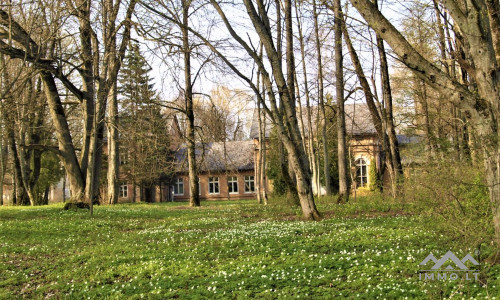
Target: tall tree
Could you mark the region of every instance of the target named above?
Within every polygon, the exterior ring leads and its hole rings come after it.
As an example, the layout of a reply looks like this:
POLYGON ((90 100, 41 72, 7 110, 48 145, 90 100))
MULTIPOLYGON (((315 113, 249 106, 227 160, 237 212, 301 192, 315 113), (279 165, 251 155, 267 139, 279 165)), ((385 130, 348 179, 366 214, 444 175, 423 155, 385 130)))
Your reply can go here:
MULTIPOLYGON (((306 103, 305 101, 307 133, 306 147, 311 167, 313 191, 315 191, 319 196, 320 190, 320 186, 319 165, 316 163, 317 159, 317 154, 314 145, 314 134, 312 118, 312 109, 310 97, 311 92, 309 87, 308 76, 308 72, 306 64, 306 55, 304 38, 303 33, 303 28, 301 19, 302 11, 299 7, 300 3, 297 0, 295 3, 296 7, 297 27, 300 48, 303 77, 303 90, 305 95, 306 103)), ((300 94, 297 92, 297 96, 300 104, 300 94)), ((304 138, 306 138, 305 130, 305 126, 301 126, 304 128, 304 138)), ((303 120, 303 112, 299 115, 303 120)), ((297 82, 297 88, 299 86, 297 82)))
POLYGON ((474 127, 477 135, 484 141, 481 145, 484 156, 484 166, 490 197, 493 218, 492 223, 495 230, 496 241, 500 246, 500 176, 498 170, 500 159, 499 139, 500 131, 497 125, 497 121, 500 116, 499 100, 500 96, 500 71, 498 59, 500 52, 500 46, 497 38, 500 34, 500 26, 492 26, 500 22, 500 17, 496 12, 495 7, 498 2, 492 1, 476 1, 467 6, 466 11, 460 3, 453 1, 443 1, 443 5, 448 11, 453 20, 455 25, 468 45, 465 58, 457 57, 460 65, 466 69, 478 88, 472 90, 467 86, 453 78, 432 62, 424 58, 387 19, 370 0, 351 0, 353 5, 368 23, 390 46, 399 59, 419 77, 433 88, 448 96, 447 98, 469 114, 471 123, 474 127))
MULTIPOLYGON (((319 106, 321 114, 321 130, 323 150, 323 160, 324 164, 323 169, 325 181, 326 195, 329 196, 331 195, 331 185, 330 166, 328 149, 327 134, 327 125, 325 105, 324 92, 324 85, 323 81, 324 77, 323 70, 320 37, 319 20, 318 22, 319 15, 317 6, 315 0, 312 1, 313 9, 314 27, 316 52, 318 72, 318 84, 319 88, 318 90, 319 106)), ((341 74, 336 73, 338 77, 341 74)), ((339 41, 342 43, 342 40, 339 41)))
POLYGON ((388 137, 389 145, 388 149, 390 153, 388 157, 390 160, 390 174, 392 178, 393 195, 397 196, 398 186, 402 177, 402 168, 398 142, 397 139, 395 129, 393 113, 393 106, 392 93, 389 75, 389 68, 383 39, 377 34, 377 46, 379 51, 381 79, 382 87, 383 101, 385 110, 383 113, 386 131, 388 137))
POLYGON ((199 189, 199 180, 196 159, 196 152, 195 147, 196 143, 195 138, 195 124, 193 104, 193 90, 191 74, 191 45, 189 39, 188 21, 189 19, 189 9, 191 4, 191 0, 182 0, 182 25, 181 29, 182 37, 182 49, 184 56, 184 95, 185 109, 187 120, 186 138, 187 138, 189 180, 190 198, 189 200, 190 206, 200 206, 199 189))
MULTIPOLYGON (((52 121, 54 125, 59 146, 58 150, 67 174, 73 199, 77 201, 96 199, 99 190, 98 186, 103 134, 103 122, 107 98, 112 85, 116 82, 117 74, 130 36, 132 15, 136 1, 132 0, 123 8, 122 2, 95 3, 91 0, 67 1, 63 5, 61 1, 47 2, 41 1, 34 4, 43 12, 39 18, 24 19, 17 15, 11 15, 12 9, 0 9, 0 30, 12 34, 3 34, 0 43, 0 52, 14 59, 22 61, 39 72, 52 121), (56 79, 81 103, 84 133, 82 141, 80 159, 78 159, 73 135, 68 124, 67 113, 61 99, 60 86, 56 83, 56 79), (65 47, 73 33, 78 37, 76 47, 65 47), (100 27, 93 19, 97 13, 102 17, 100 27), (101 40, 96 33, 97 26, 103 34, 101 40), (72 27, 70 19, 78 23, 78 28, 72 27), (80 74, 80 79, 75 78, 73 72, 80 74), (121 38, 121 43, 117 46, 118 34, 121 38), (120 21, 120 26, 114 26, 120 21), (73 81, 81 82, 76 85, 73 81), (82 88, 77 87, 81 83, 82 88)), ((21 4, 16 9, 33 9, 21 4)))
POLYGON ((342 30, 343 18, 340 0, 334 0, 334 11, 335 21, 334 25, 335 41, 335 80, 337 108, 338 153, 339 187, 339 202, 347 202, 349 198, 350 188, 348 162, 348 153, 346 139, 346 128, 344 102, 345 102, 344 95, 343 54, 342 47, 342 30))
POLYGON ((119 115, 120 123, 117 129, 120 133, 119 143, 120 147, 119 163, 121 172, 121 178, 133 183, 134 189, 133 193, 135 201, 135 187, 139 185, 141 201, 149 200, 145 191, 151 189, 154 185, 158 184, 158 180, 171 171, 169 147, 169 138, 166 134, 166 121, 161 111, 161 106, 157 105, 157 96, 150 73, 152 69, 141 53, 139 45, 131 42, 119 78, 119 86, 118 91, 120 95, 120 111, 119 115))

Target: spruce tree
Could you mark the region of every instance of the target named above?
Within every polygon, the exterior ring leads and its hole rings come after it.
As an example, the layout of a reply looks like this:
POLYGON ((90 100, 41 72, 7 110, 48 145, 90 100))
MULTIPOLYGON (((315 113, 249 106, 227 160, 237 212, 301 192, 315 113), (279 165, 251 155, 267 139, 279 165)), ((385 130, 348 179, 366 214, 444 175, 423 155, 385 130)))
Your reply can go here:
POLYGON ((169 142, 167 134, 166 121, 156 100, 157 96, 150 74, 151 68, 141 53, 138 44, 131 44, 125 59, 119 79, 120 130, 121 152, 120 168, 125 178, 130 182, 141 187, 141 201, 152 201, 146 194, 169 169, 169 142))

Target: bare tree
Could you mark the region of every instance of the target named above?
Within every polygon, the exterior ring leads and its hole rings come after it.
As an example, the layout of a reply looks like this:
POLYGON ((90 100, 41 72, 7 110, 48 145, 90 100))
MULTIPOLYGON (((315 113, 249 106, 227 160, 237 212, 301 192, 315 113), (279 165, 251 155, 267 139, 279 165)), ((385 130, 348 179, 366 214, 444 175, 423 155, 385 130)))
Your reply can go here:
POLYGON ((491 207, 493 214, 493 226, 495 230, 496 242, 500 245, 500 179, 498 171, 498 166, 500 162, 500 151, 498 141, 499 132, 496 120, 500 115, 498 104, 500 97, 500 71, 498 59, 500 51, 499 37, 500 33, 500 26, 492 26, 499 23, 500 17, 496 12, 498 7, 498 2, 492 1, 477 1, 467 6, 467 10, 459 3, 455 1, 443 1, 443 6, 447 9, 455 24, 462 34, 462 38, 467 42, 466 59, 456 57, 459 64, 467 70, 477 86, 477 90, 470 90, 468 86, 461 83, 418 53, 403 36, 387 19, 379 10, 377 6, 368 0, 353 0, 351 2, 369 24, 390 46, 399 59, 419 77, 432 87, 447 95, 456 106, 467 112, 477 135, 482 139, 482 150, 484 154, 484 167, 489 188, 491 207))
MULTIPOLYGON (((330 166, 328 149, 327 134, 327 124, 325 107, 324 90, 324 85, 323 81, 324 75, 323 71, 322 58, 320 38, 320 32, 318 22, 318 12, 317 5, 315 0, 313 0, 312 3, 313 7, 313 11, 314 25, 316 53, 318 68, 318 79, 319 91, 318 89, 319 106, 321 114, 321 131, 323 150, 323 169, 325 181, 326 195, 329 196, 331 195, 331 179, 329 170, 330 166)), ((340 48, 342 45, 342 41, 340 38, 340 48)), ((335 73, 339 76, 342 75, 339 73, 335 73)), ((337 76, 337 81, 339 79, 337 76)))
POLYGON ((342 49, 342 31, 343 17, 341 9, 341 0, 335 0, 334 5, 334 11, 335 21, 334 25, 335 39, 335 79, 337 106, 337 123, 338 145, 338 158, 339 180, 339 195, 338 202, 347 202, 349 198, 350 188, 349 181, 348 158, 348 154, 346 140, 346 122, 345 124, 344 93, 343 58, 342 49))
MULTIPOLYGON (((66 1, 66 5, 40 2, 38 7, 45 12, 41 15, 51 19, 41 19, 37 26, 51 29, 46 36, 40 35, 38 30, 26 30, 15 15, 11 15, 10 10, 0 10, 0 27, 4 34, 0 43, 0 52, 10 57, 28 64, 39 72, 52 121, 53 121, 59 146, 58 152, 65 167, 73 199, 80 202, 84 198, 90 202, 97 197, 102 147, 103 129, 103 121, 106 105, 106 100, 112 85, 116 82, 116 78, 130 34, 132 13, 135 6, 135 0, 129 2, 123 14, 119 13, 122 2, 117 2, 110 11, 105 7, 98 12, 103 13, 103 39, 99 40, 93 27, 94 23, 92 19, 94 6, 90 0, 75 1, 66 1), (82 104, 84 131, 80 159, 77 158, 76 149, 59 89, 56 79, 82 104), (62 26, 69 24, 61 20, 74 17, 79 24, 77 35, 79 39, 78 48, 80 55, 65 53, 66 49, 60 46, 67 44, 67 40, 60 36, 62 26), (78 88, 72 80, 77 80, 72 73, 75 69, 80 74, 82 88, 78 88), (116 24, 118 16, 124 16, 117 30, 108 28, 110 24, 116 24), (122 37, 120 46, 116 50, 113 41, 119 33, 122 37), (104 54, 101 58, 99 42, 103 44, 104 54), (65 59, 70 56, 71 60, 65 59)), ((17 9, 25 9, 21 4, 17 9)))

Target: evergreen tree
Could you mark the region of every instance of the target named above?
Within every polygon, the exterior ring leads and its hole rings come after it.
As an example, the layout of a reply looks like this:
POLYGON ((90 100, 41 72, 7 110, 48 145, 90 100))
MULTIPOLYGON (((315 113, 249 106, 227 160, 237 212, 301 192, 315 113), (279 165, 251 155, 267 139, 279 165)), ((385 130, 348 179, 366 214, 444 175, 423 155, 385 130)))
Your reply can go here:
POLYGON ((150 188, 157 184, 159 179, 170 170, 169 140, 167 135, 166 120, 162 114, 161 108, 156 101, 157 96, 150 75, 151 68, 143 57, 137 44, 131 44, 128 52, 119 78, 120 132, 121 153, 120 158, 120 168, 122 172, 122 178, 141 187, 141 201, 149 201, 150 199, 146 194, 150 188))

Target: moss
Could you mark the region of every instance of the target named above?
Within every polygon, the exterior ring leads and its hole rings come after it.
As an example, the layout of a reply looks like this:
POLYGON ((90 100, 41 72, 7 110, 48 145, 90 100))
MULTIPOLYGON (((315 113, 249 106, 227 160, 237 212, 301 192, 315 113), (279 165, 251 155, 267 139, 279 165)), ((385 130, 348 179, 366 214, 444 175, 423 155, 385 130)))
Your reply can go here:
POLYGON ((371 191, 376 191, 376 190, 380 191, 382 187, 380 176, 376 168, 376 164, 372 162, 369 167, 369 183, 370 181, 369 187, 371 191))

